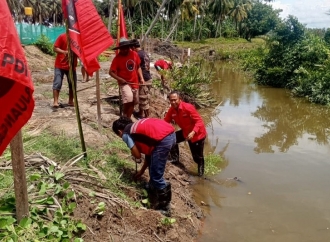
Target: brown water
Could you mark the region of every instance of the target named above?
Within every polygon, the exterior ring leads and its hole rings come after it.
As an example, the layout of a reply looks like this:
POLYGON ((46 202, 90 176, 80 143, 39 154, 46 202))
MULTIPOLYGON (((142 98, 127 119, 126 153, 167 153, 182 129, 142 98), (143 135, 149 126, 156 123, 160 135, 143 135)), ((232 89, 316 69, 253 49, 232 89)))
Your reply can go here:
POLYGON ((329 108, 308 103, 300 99, 291 97, 289 93, 282 89, 259 87, 250 83, 239 72, 220 68, 217 73, 222 82, 215 82, 212 86, 212 91, 219 104, 215 110, 212 119, 208 124, 208 143, 206 149, 217 154, 222 154, 225 159, 221 173, 206 180, 197 179, 194 188, 197 202, 203 201, 207 204, 203 207, 206 217, 201 236, 197 241, 204 242, 326 242, 330 241, 330 112, 329 108), (233 180, 234 176, 239 178, 241 182, 233 180))

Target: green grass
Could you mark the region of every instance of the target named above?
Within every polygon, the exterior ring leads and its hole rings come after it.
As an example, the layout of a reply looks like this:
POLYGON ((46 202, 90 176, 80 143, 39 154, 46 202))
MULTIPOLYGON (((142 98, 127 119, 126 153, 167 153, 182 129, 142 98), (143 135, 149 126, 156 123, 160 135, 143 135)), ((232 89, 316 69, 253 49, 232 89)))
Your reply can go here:
POLYGON ((204 171, 206 175, 213 175, 217 174, 221 172, 221 168, 219 166, 223 163, 223 159, 220 155, 216 154, 209 154, 205 156, 205 166, 204 171))
MULTIPOLYGON (((37 167, 30 167, 26 169, 27 185, 33 192, 29 193, 30 211, 30 215, 29 220, 24 223, 24 227, 18 226, 14 216, 13 217, 15 206, 14 198, 13 175, 12 171, 0 170, 0 241, 16 241, 17 236, 24 239, 20 241, 45 241, 46 237, 55 239, 46 241, 83 241, 77 238, 68 240, 66 236, 80 236, 75 231, 85 230, 85 225, 77 221, 70 217, 76 205, 72 200, 72 196, 79 196, 79 194, 73 195, 71 188, 67 189, 67 184, 66 180, 61 180, 62 175, 57 168, 47 168, 47 173, 37 167), (45 220, 47 210, 37 210, 38 204, 46 206, 54 203, 52 198, 58 194, 53 192, 57 189, 62 189, 61 195, 56 197, 61 205, 61 213, 55 212, 53 221, 45 220), (47 199, 41 204, 40 196, 47 199), (51 169, 57 169, 57 171, 51 171, 51 169), (63 226, 64 221, 67 226, 63 226), (35 198, 35 194, 39 195, 35 198)), ((108 144, 101 148, 95 149, 91 148, 87 150, 88 155, 86 159, 81 160, 75 164, 81 168, 85 168, 86 174, 93 171, 87 168, 89 163, 96 167, 107 179, 100 181, 106 189, 114 195, 128 202, 134 207, 142 205, 126 194, 125 188, 129 187, 133 188, 133 182, 131 178, 135 168, 134 162, 130 158, 130 152, 125 143, 121 141, 119 137, 113 136, 113 138, 108 144)), ((79 139, 69 139, 63 134, 55 135, 46 131, 38 136, 30 136, 23 132, 24 153, 27 155, 35 153, 39 153, 62 166, 70 159, 82 153, 79 139)), ((0 161, 12 159, 8 148, 0 159, 0 161)), ((90 200, 97 205, 97 198, 95 197, 90 200)), ((93 186, 88 188, 93 190, 93 186)))

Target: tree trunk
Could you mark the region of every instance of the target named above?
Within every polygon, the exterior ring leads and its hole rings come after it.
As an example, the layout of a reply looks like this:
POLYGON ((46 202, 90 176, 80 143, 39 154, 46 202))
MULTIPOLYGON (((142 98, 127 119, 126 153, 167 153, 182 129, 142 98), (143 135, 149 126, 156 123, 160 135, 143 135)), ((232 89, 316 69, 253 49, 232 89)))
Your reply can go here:
POLYGON ((143 14, 141 5, 141 1, 139 5, 140 7, 141 21, 141 34, 140 38, 142 38, 144 34, 143 35, 144 32, 143 27, 144 29, 143 20, 143 14))
POLYGON ((175 24, 168 35, 164 41, 168 41, 168 40, 177 28, 177 26, 179 22, 179 20, 177 20, 176 24, 175 24))
POLYGON ((197 21, 197 15, 195 12, 194 23, 193 31, 194 35, 194 40, 196 37, 196 33, 195 35, 197 21))
POLYGON ((108 26, 108 32, 111 33, 112 16, 113 13, 114 1, 115 0, 109 0, 109 11, 108 26))
POLYGON ((173 19, 172 24, 170 28, 171 29, 169 34, 168 35, 165 39, 164 41, 168 41, 168 39, 172 36, 173 32, 177 29, 177 26, 179 22, 178 18, 179 16, 179 14, 180 12, 178 8, 176 11, 175 17, 173 19))
POLYGON ((147 30, 145 34, 145 36, 143 36, 142 43, 143 43, 148 36, 152 29, 156 23, 159 17, 161 12, 165 5, 169 0, 162 0, 162 3, 157 12, 156 15, 151 24, 147 30))
MULTIPOLYGON (((221 17, 219 16, 216 26, 216 30, 215 37, 216 39, 217 37, 219 26, 221 22, 221 17)), ((220 33, 220 35, 221 35, 221 34, 220 33)))
POLYGON ((200 27, 198 36, 198 40, 202 39, 201 38, 201 32, 203 25, 204 15, 202 15, 201 22, 200 23, 200 27))

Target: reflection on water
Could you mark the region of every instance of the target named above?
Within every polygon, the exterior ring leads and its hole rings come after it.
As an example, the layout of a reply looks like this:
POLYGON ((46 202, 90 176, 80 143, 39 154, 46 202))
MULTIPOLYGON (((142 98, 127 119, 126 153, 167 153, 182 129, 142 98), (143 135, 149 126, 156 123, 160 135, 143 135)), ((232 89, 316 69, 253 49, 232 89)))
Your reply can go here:
POLYGON ((222 155, 225 160, 220 174, 205 180, 196 179, 196 183, 194 187, 196 200, 200 204, 205 204, 204 208, 206 216, 202 234, 198 241, 239 242, 243 241, 260 242, 289 242, 330 241, 330 195, 329 191, 330 151, 330 113, 329 108, 311 104, 301 99, 292 98, 287 91, 280 89, 261 87, 252 84, 237 71, 219 68, 216 74, 222 81, 213 83, 211 89, 212 93, 219 103, 213 112, 202 113, 208 128, 208 138, 206 151, 222 155), (239 177, 240 182, 232 178, 239 177))

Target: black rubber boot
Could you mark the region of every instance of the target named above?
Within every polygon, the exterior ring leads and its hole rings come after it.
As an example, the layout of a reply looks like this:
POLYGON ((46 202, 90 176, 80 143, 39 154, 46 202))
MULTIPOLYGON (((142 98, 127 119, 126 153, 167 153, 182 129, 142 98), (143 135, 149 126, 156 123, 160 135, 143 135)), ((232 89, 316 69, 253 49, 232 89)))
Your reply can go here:
POLYGON ((148 187, 147 193, 148 191, 148 201, 149 199, 150 206, 152 209, 156 209, 158 206, 158 195, 157 190, 150 185, 148 187))
POLYGON ((171 194, 171 184, 169 183, 167 183, 166 187, 160 190, 155 189, 150 186, 150 188, 148 192, 148 198, 152 209, 158 210, 164 215, 169 217, 171 214, 170 204, 172 192, 171 194))
POLYGON ((158 205, 156 209, 157 210, 158 210, 164 215, 168 217, 172 216, 171 215, 171 211, 170 204, 172 195, 171 188, 171 184, 168 182, 166 187, 164 189, 158 190, 157 189, 158 199, 158 205))
POLYGON ((200 176, 200 177, 204 175, 204 159, 201 159, 198 164, 198 176, 200 176))
POLYGON ((179 148, 178 144, 175 144, 170 151, 168 159, 168 161, 175 164, 175 163, 179 163, 179 148))

